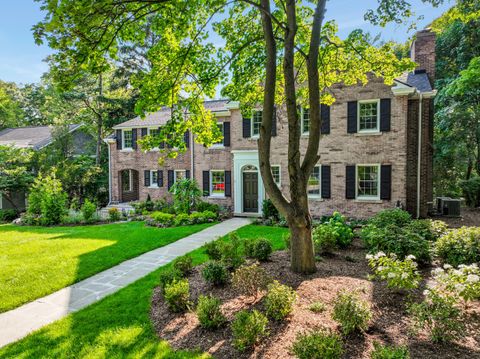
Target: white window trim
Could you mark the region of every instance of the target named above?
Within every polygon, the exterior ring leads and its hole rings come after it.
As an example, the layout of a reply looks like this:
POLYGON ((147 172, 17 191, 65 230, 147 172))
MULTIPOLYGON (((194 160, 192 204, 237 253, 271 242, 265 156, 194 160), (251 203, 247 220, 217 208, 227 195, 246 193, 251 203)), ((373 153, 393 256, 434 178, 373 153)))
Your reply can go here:
POLYGON ((153 180, 153 174, 154 172, 157 173, 157 170, 150 170, 150 184, 148 188, 159 188, 158 183, 158 179, 157 177, 157 182, 153 183, 152 184, 153 180))
POLYGON ((380 99, 372 99, 368 100, 359 100, 357 103, 357 133, 362 133, 366 134, 371 133, 379 133, 380 131, 380 99), (360 127, 360 106, 361 104, 365 104, 368 103, 376 103, 377 105, 377 124, 376 129, 365 129, 361 130, 360 127))
POLYGON ((381 173, 380 169, 381 165, 377 163, 372 163, 374 164, 357 164, 355 167, 355 199, 359 201, 379 201, 380 199, 380 193, 381 187, 380 189, 381 179, 381 173), (364 196, 366 195, 359 196, 358 193, 358 167, 377 167, 378 178, 377 183, 377 196, 364 196))
POLYGON ((259 109, 255 109, 257 110, 253 110, 252 113, 250 121, 251 123, 251 138, 256 139, 258 139, 260 137, 260 133, 256 134, 253 133, 254 126, 253 125, 253 117, 255 112, 261 112, 262 114, 262 120, 263 118, 263 110, 259 109))
POLYGON ((321 182, 321 165, 316 165, 313 167, 318 167, 319 169, 319 194, 308 194, 308 188, 307 190, 307 194, 308 198, 313 199, 319 199, 323 198, 321 196, 322 191, 321 182))
MULTIPOLYGON (((160 128, 158 127, 148 127, 147 130, 147 135, 151 136, 151 130, 157 130, 160 128)), ((151 152, 155 152, 159 151, 159 147, 154 147, 149 150, 151 152)))
MULTIPOLYGON (((224 137, 222 137, 222 141, 221 143, 212 144, 210 147, 212 149, 221 149, 225 148, 224 143, 224 137)), ((217 121, 217 124, 222 124, 222 136, 224 135, 224 122, 226 121, 217 121)))
POLYGON ((216 198, 225 198, 225 186, 223 194, 214 194, 213 191, 213 179, 212 172, 223 172, 224 174, 224 187, 225 185, 225 170, 221 169, 212 169, 214 170, 210 170, 209 177, 209 190, 210 194, 209 197, 216 198))
POLYGON ((122 130, 122 151, 133 151, 133 147, 126 147, 125 146, 125 131, 131 131, 132 133, 132 146, 133 146, 133 128, 125 128, 123 129, 122 130))
MULTIPOLYGON (((304 108, 302 105, 301 110, 301 135, 304 136, 309 136, 309 131, 304 131, 304 108)), ((310 125, 309 123, 309 127, 310 129, 310 125)))
POLYGON ((177 181, 177 174, 178 172, 182 172, 184 173, 184 177, 182 178, 186 179, 186 170, 174 170, 174 183, 178 182, 177 181))
MULTIPOLYGON (((279 180, 278 184, 277 182, 275 182, 280 189, 281 185, 281 181, 282 183, 281 179, 282 175, 281 177, 281 165, 271 165, 271 168, 276 167, 278 167, 279 171, 279 180)), ((273 176, 273 171, 272 173, 272 178, 273 176)))

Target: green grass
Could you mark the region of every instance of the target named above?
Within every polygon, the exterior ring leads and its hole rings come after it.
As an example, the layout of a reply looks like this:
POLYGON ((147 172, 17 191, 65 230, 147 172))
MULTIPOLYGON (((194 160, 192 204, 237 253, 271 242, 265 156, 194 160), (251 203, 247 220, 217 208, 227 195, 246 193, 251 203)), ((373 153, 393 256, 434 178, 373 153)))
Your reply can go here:
MULTIPOLYGON (((154 331, 149 318, 150 304, 152 291, 158 284, 158 274, 170 266, 167 265, 103 300, 46 327, 32 334, 27 337, 0 350, 0 358, 156 358, 206 358, 207 354, 182 351, 173 351, 166 341, 159 340, 154 331)), ((288 230, 281 228, 267 227, 252 225, 240 228, 237 232, 242 238, 252 238, 265 237, 271 239, 276 250, 284 248, 282 237, 288 230)), ((200 248, 190 253, 195 264, 199 264, 207 260, 204 250, 200 248)))
POLYGON ((0 225, 0 313, 36 299, 84 279, 124 261, 156 248, 161 247, 205 228, 211 224, 197 225, 163 229, 145 226, 143 222, 131 222, 127 223, 92 226, 62 227, 22 227, 11 225, 0 225))

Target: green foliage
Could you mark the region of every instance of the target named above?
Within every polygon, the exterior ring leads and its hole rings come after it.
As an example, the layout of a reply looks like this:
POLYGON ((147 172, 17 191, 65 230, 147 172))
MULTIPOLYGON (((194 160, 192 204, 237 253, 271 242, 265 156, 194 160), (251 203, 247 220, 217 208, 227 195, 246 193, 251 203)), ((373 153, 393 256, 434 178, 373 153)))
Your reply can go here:
POLYGON ((276 221, 278 221, 280 217, 279 211, 277 209, 274 205, 271 199, 264 199, 262 203, 262 215, 264 219, 270 218, 276 221))
POLYGON ((224 265, 230 270, 234 270, 240 266, 245 262, 245 259, 242 251, 240 238, 236 232, 229 233, 229 241, 225 242, 220 242, 220 246, 222 255, 221 260, 224 265))
POLYGON ((150 214, 150 216, 155 222, 155 223, 160 225, 164 227, 169 227, 173 225, 175 220, 175 215, 167 213, 165 213, 157 211, 150 214))
POLYGON ((163 293, 165 290, 166 286, 171 284, 175 281, 182 279, 183 275, 183 273, 177 269, 173 268, 168 268, 170 269, 161 272, 159 276, 159 285, 163 293))
POLYGON ((352 228, 346 223, 346 218, 338 212, 334 212, 332 216, 326 221, 314 229, 312 233, 312 236, 316 253, 320 254, 331 253, 338 248, 346 248, 352 241, 354 236, 352 228))
POLYGON ((273 247, 271 243, 268 239, 264 238, 256 238, 254 239, 247 239, 243 242, 244 244, 245 255, 251 258, 254 258, 262 262, 268 261, 270 256, 273 251, 273 247))
POLYGON ((262 313, 256 310, 250 312, 243 310, 236 314, 234 321, 232 323, 232 330, 234 341, 233 340, 234 345, 239 351, 243 351, 259 342, 262 338, 267 336, 268 334, 267 330, 268 320, 262 313))
POLYGON ((477 262, 480 262, 480 227, 464 227, 457 229, 453 229, 448 232, 439 238, 435 244, 435 253, 445 262, 454 266, 457 266, 461 264, 469 264, 477 262))
POLYGON ((163 227, 179 226, 196 224, 200 224, 214 221, 217 219, 217 215, 209 210, 202 212, 194 212, 190 214, 184 213, 174 214, 158 211, 153 212, 148 216, 152 219, 146 224, 163 227))
POLYGON ((265 304, 266 314, 273 319, 280 320, 284 318, 292 312, 295 301, 297 296, 295 291, 291 287, 281 284, 276 280, 267 286, 267 293, 265 297, 265 304))
POLYGON ((271 280, 263 268, 258 265, 255 263, 251 265, 244 265, 239 268, 233 273, 232 280, 233 287, 241 293, 248 296, 257 296, 259 291, 266 289, 271 280))
POLYGON ((374 272, 373 278, 377 278, 382 280, 386 280, 388 288, 393 288, 405 290, 411 290, 418 287, 421 277, 418 271, 414 256, 407 256, 403 261, 398 259, 394 253, 387 257, 382 251, 374 255, 367 255, 367 259, 369 260, 369 266, 374 272))
POLYGON ((458 269, 453 268, 451 265, 445 264, 443 268, 436 268, 433 272, 433 278, 437 284, 436 290, 446 296, 452 296, 456 298, 461 298, 466 302, 480 299, 480 270, 477 264, 465 265, 459 265, 458 269))
POLYGON ((92 221, 93 217, 96 212, 97 208, 95 203, 93 203, 88 199, 87 198, 81 208, 81 210, 84 220, 88 223, 92 221))
POLYGON ((410 355, 409 352, 408 347, 404 346, 391 346, 383 345, 377 342, 374 342, 374 349, 371 355, 371 359, 410 359, 410 355))
POLYGON ((223 285, 227 282, 229 277, 229 273, 225 266, 220 262, 212 261, 207 262, 202 270, 202 275, 205 281, 215 286, 219 286, 223 285))
POLYGON ((217 261, 221 259, 222 255, 220 244, 219 245, 218 241, 213 241, 206 243, 204 246, 205 252, 209 258, 211 260, 215 260, 217 261))
POLYGON ((196 210, 199 212, 209 211, 215 213, 218 217, 218 215, 220 212, 220 206, 217 204, 211 203, 204 201, 199 200, 196 204, 196 210))
POLYGON ((334 305, 332 318, 340 324, 343 333, 346 335, 359 330, 365 330, 368 328, 369 322, 372 317, 372 314, 370 309, 368 303, 360 299, 356 294, 353 293, 341 292, 334 301, 334 305))
POLYGON ((367 223, 375 226, 379 228, 384 228, 388 226, 393 225, 400 227, 402 227, 408 224, 412 221, 411 215, 408 212, 398 208, 390 209, 383 210, 379 212, 368 221, 367 223))
POLYGON ((326 309, 326 307, 324 303, 320 301, 315 301, 309 305, 309 310, 315 313, 320 313, 325 311, 326 309))
POLYGON ((173 268, 177 270, 182 273, 183 277, 189 274, 192 270, 193 266, 192 258, 188 255, 184 255, 174 260, 173 264, 173 268))
POLYGON ((190 218, 188 213, 180 213, 176 215, 174 219, 174 225, 177 226, 186 225, 190 223, 190 218))
POLYGON ((117 207, 113 207, 108 210, 108 217, 110 222, 116 222, 120 220, 121 218, 121 214, 117 207))
POLYGON ((53 175, 42 176, 41 173, 35 180, 28 198, 28 202, 27 213, 33 222, 32 224, 53 225, 61 223, 62 219, 66 212, 67 202, 67 197, 63 190, 60 182, 53 172, 53 175))
MULTIPOLYGON (((0 192, 9 203, 10 201, 10 193, 27 191, 34 179, 31 169, 33 162, 33 151, 29 149, 19 148, 11 146, 4 146, 0 145, 0 192)), ((1 86, 0 88, 0 103, 1 101, 1 86)), ((0 129, 2 119, 0 114, 0 129)), ((13 200, 11 205, 14 205, 13 200)))
POLYGON ((343 351, 343 346, 342 341, 339 335, 329 330, 323 329, 321 330, 316 330, 309 333, 299 334, 292 346, 292 350, 296 358, 301 359, 338 359, 342 357, 343 351))
POLYGON ((436 240, 449 231, 448 226, 444 221, 438 220, 432 220, 430 225, 430 229, 433 235, 434 240, 436 240))
POLYGON ((462 189, 467 205, 473 207, 480 206, 480 175, 478 176, 474 176, 467 180, 463 180, 459 181, 458 186, 462 189))
POLYGON ((184 279, 178 280, 174 279, 170 284, 166 284, 164 291, 164 298, 168 306, 172 312, 182 312, 188 309, 190 302, 190 289, 188 279, 184 279))
POLYGON ((202 193, 195 179, 181 179, 183 180, 176 181, 171 187, 169 191, 173 195, 174 201, 174 206, 177 213, 185 213, 189 214, 196 205, 200 199, 202 195, 202 193))
POLYGON ((201 295, 198 300, 196 311, 197 316, 201 326, 207 329, 216 329, 222 326, 226 322, 226 318, 222 313, 220 306, 221 306, 221 301, 217 298, 211 295, 207 296, 201 295))
POLYGON ((413 319, 415 329, 425 329, 429 332, 431 340, 435 342, 450 342, 462 336, 464 332, 464 326, 462 322, 461 313, 460 309, 456 305, 455 297, 442 295, 435 290, 426 290, 426 297, 424 301, 420 303, 414 303, 410 305, 409 310, 413 319))
POLYGON ((14 209, 0 209, 0 222, 10 222, 17 218, 18 216, 18 212, 14 209))

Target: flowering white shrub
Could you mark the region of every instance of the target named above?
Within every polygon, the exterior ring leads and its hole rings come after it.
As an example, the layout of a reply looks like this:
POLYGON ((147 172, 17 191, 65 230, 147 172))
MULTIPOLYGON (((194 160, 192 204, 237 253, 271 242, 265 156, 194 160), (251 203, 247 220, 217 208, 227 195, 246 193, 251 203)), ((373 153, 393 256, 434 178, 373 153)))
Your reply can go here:
POLYGON ((438 290, 442 292, 446 295, 453 295, 462 298, 465 302, 480 299, 480 269, 477 264, 465 265, 459 265, 457 269, 446 263, 442 268, 437 268, 432 272, 434 280, 438 283, 438 290))
POLYGON ((403 261, 398 259, 396 255, 392 253, 388 256, 383 252, 379 252, 374 255, 368 254, 366 257, 374 273, 371 277, 387 281, 387 287, 392 288, 410 290, 418 287, 421 277, 417 269, 417 264, 413 255, 407 256, 403 261))

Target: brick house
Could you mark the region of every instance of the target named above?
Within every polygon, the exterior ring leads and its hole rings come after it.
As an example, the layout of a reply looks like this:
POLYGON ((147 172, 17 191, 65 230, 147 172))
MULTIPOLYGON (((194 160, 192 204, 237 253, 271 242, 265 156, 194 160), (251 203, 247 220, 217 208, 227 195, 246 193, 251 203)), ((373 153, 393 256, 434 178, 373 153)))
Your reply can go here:
MULTIPOLYGON (((427 29, 419 32, 411 50, 411 56, 418 66, 414 72, 406 73, 396 80, 393 86, 386 86, 380 78, 372 78, 366 86, 336 86, 333 90, 336 101, 331 107, 321 105, 322 126, 319 152, 321 157, 310 178, 308 190, 312 215, 321 216, 337 210, 349 216, 362 218, 368 217, 382 209, 402 206, 414 215, 424 217, 432 197, 433 133, 433 98, 436 93, 433 89, 435 58, 435 35, 427 29)), ((249 116, 242 116, 238 103, 226 100, 205 101, 205 107, 214 114, 224 135, 223 142, 208 148, 197 144, 189 133, 184 136, 189 150, 175 159, 167 159, 162 167, 158 165, 159 151, 144 152, 137 147, 137 139, 147 134, 154 134, 169 118, 169 108, 148 115, 145 119, 135 118, 114 127, 115 136, 108 138, 110 169, 110 201, 114 203, 145 200, 149 194, 152 199, 168 197, 168 188, 180 178, 195 178, 204 192, 205 199, 229 208, 236 215, 261 214, 261 203, 266 196, 259 170, 257 142, 262 113, 256 110, 249 116)), ((284 193, 288 193, 289 180, 287 166, 288 125, 284 108, 278 107, 276 113, 272 141, 271 160, 274 177, 284 193)), ((302 131, 301 148, 306 149, 309 127, 309 109, 301 109, 302 131)))

